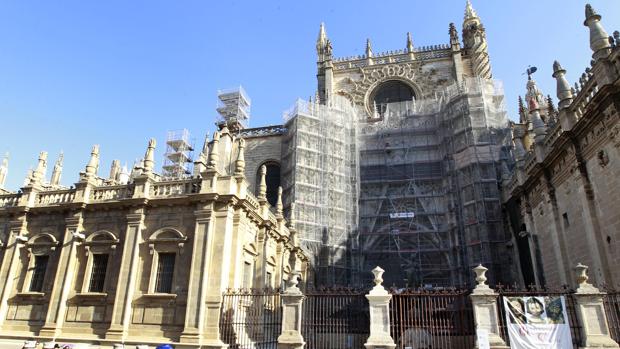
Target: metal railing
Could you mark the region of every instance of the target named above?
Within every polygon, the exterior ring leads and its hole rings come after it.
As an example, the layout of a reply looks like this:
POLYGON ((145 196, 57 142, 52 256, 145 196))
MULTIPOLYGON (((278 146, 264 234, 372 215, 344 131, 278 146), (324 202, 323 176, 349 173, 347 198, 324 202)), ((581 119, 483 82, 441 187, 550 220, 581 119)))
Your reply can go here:
POLYGON ((306 349, 356 349, 363 348, 370 333, 369 312, 368 301, 365 297, 366 291, 347 289, 323 289, 321 290, 306 290, 303 308, 302 327, 302 335, 306 342, 306 349))
POLYGON ((281 332, 282 322, 281 300, 279 290, 269 289, 244 289, 240 290, 227 290, 223 295, 220 322, 220 331, 223 342, 229 345, 229 349, 275 349, 277 345, 277 340, 281 332))
POLYGON ((603 301, 608 323, 610 333, 610 337, 616 342, 620 342, 620 291, 610 290, 603 296, 603 301))
POLYGON ((544 297, 558 297, 565 296, 566 313, 568 318, 573 346, 576 349, 582 346, 581 326, 578 320, 576 306, 574 296, 574 290, 565 287, 557 290, 549 289, 543 289, 532 287, 525 289, 512 289, 499 285, 495 289, 499 295, 497 303, 499 318, 499 323, 500 335, 508 345, 510 342, 506 320, 506 316, 504 306, 504 297, 525 297, 529 296, 544 297))
POLYGON ((443 290, 420 290, 390 290, 393 295, 390 305, 390 333, 396 344, 398 349, 415 348, 451 349, 452 348, 467 349, 475 347, 475 329, 472 306, 469 296, 470 291, 453 289, 443 290))

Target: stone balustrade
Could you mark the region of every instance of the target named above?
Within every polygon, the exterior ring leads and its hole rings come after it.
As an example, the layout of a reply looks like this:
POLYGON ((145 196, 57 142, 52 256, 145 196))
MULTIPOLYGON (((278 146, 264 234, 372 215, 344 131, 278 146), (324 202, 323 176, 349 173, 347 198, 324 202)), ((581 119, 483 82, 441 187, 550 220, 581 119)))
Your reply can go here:
POLYGON ((11 194, 7 195, 0 195, 0 208, 11 207, 17 206, 18 203, 21 196, 21 194, 11 194))
POLYGON ((102 202, 115 200, 119 200, 131 197, 130 193, 130 189, 128 185, 116 185, 112 186, 96 187, 92 190, 90 197, 90 202, 102 202))
POLYGON ((68 189, 66 190, 43 191, 37 193, 35 204, 37 206, 44 206, 64 204, 69 203, 73 201, 75 197, 75 189, 68 189))

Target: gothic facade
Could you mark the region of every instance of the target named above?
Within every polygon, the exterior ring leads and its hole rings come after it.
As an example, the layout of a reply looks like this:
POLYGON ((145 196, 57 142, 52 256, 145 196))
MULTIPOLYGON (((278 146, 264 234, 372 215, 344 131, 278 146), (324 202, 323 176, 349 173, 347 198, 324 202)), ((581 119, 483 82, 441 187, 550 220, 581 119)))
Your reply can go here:
POLYGON ((572 267, 580 262, 591 266, 591 275, 595 283, 618 286, 620 282, 620 270, 614 267, 620 262, 620 183, 617 178, 620 173, 620 36, 617 30, 609 37, 600 21, 601 17, 588 4, 584 25, 590 30, 590 46, 593 53, 591 63, 572 88, 565 76, 566 72, 557 60, 553 65, 553 77, 558 81, 556 94, 559 104, 557 108, 549 96, 545 98, 533 79, 528 80, 525 104, 521 99, 519 109, 520 121, 512 125, 515 165, 513 173, 504 179, 504 202, 507 208, 507 218, 511 223, 517 247, 521 256, 519 264, 526 284, 550 285, 571 284, 572 267))

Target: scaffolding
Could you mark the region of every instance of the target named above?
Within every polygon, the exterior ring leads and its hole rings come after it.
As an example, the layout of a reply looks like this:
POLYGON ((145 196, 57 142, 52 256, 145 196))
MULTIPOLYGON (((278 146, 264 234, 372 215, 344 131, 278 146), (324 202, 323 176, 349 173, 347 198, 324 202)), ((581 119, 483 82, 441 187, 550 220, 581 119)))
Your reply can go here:
POLYGON ((230 126, 238 126, 237 129, 247 128, 249 125, 251 101, 243 87, 239 86, 238 88, 226 90, 218 90, 218 104, 216 109, 219 114, 218 123, 224 123, 230 126))
POLYGON ((502 267, 509 265, 506 242, 510 240, 502 226, 499 184, 502 154, 505 150, 508 126, 501 85, 495 81, 476 78, 471 78, 440 90, 431 98, 375 105, 371 117, 342 97, 332 96, 328 105, 299 101, 284 115, 287 133, 283 141, 283 181, 287 210, 294 206, 296 227, 316 273, 315 283, 323 285, 366 283, 371 276, 365 272, 379 265, 387 271, 384 277, 386 284, 417 286, 471 286, 471 268, 479 263, 492 266, 489 276, 492 283, 506 279, 501 276, 502 267))
POLYGON ((164 162, 162 167, 163 171, 162 175, 167 178, 182 178, 191 174, 192 155, 193 149, 190 139, 190 135, 187 129, 169 131, 167 134, 166 147, 166 151, 164 155, 164 162))
POLYGON ((351 281, 359 268, 355 264, 352 252, 357 250, 356 230, 357 222, 357 201, 358 155, 355 142, 355 123, 357 114, 353 106, 345 99, 334 100, 329 106, 312 102, 298 101, 292 109, 285 113, 287 133, 283 141, 283 167, 282 172, 285 204, 288 209, 294 204, 296 229, 300 232, 301 245, 312 259, 311 263, 315 271, 314 283, 321 285, 344 285, 351 281))

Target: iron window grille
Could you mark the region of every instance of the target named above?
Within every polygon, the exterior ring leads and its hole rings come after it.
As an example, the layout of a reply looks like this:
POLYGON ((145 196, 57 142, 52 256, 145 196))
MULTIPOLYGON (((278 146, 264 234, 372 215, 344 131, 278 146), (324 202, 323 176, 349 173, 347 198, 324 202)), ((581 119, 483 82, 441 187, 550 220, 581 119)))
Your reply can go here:
POLYGON ((109 254, 93 254, 92 266, 91 275, 89 286, 89 292, 103 292, 104 290, 105 279, 107 270, 108 260, 109 254))
POLYGON ((176 253, 159 253, 158 256, 157 272, 156 281, 156 293, 171 293, 172 290, 173 278, 176 253))
POLYGON ((42 292, 43 288, 44 279, 48 263, 49 256, 45 255, 41 255, 39 256, 35 256, 33 271, 29 290, 32 292, 42 292))

